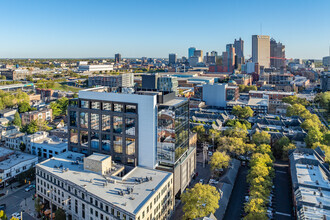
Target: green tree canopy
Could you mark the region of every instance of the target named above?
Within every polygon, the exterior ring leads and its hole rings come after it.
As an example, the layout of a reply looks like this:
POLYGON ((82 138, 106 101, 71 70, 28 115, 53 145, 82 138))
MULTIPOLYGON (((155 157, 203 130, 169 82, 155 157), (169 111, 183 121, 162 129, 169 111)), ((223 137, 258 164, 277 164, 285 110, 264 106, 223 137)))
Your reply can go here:
POLYGON ((266 133, 268 132, 263 131, 261 132, 257 131, 254 135, 253 133, 252 139, 253 143, 255 143, 257 145, 266 144, 270 144, 271 138, 270 134, 266 133))
POLYGON ((254 112, 253 111, 250 107, 245 107, 241 108, 243 107, 236 105, 238 106, 234 106, 232 110, 232 114, 238 117, 238 118, 245 119, 251 117, 252 117, 254 112))
POLYGON ((207 184, 203 185, 204 184, 197 183, 194 187, 190 189, 188 188, 185 193, 182 194, 181 199, 184 205, 183 204, 184 218, 187 219, 193 219, 201 217, 204 217, 210 214, 210 213, 214 213, 219 207, 220 194, 215 187, 212 186, 207 184))
POLYGON ((20 116, 18 112, 17 111, 14 115, 13 123, 14 125, 19 127, 20 129, 22 125, 20 116))
POLYGON ((225 168, 227 168, 229 164, 230 158, 231 157, 224 152, 214 152, 211 158, 210 165, 211 163, 211 169, 214 171, 225 168))

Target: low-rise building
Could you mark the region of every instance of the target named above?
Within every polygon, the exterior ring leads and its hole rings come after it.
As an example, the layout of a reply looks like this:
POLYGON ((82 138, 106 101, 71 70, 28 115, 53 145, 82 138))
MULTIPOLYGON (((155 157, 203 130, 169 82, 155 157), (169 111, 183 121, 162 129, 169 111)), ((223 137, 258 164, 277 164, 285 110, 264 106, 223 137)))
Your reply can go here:
POLYGON ((15 151, 0 147, 0 186, 4 186, 5 185, 7 181, 9 181, 13 178, 21 173, 26 171, 33 167, 38 163, 38 159, 36 156, 27 154, 17 151, 15 151))
POLYGON ((329 182, 330 174, 329 169, 324 162, 324 153, 318 148, 314 149, 298 148, 290 152, 289 159, 292 188, 293 200, 296 219, 300 220, 307 219, 330 219, 330 180, 329 182))
POLYGON ((20 150, 20 146, 23 141, 23 138, 25 135, 26 134, 19 132, 11 134, 10 134, 6 136, 5 136, 4 140, 5 138, 5 147, 17 150, 20 150))
POLYGON ((39 110, 22 113, 21 116, 22 125, 25 125, 30 123, 35 120, 48 121, 52 121, 52 109, 50 108, 41 108, 43 109, 39 109, 39 110))
POLYGON ((68 143, 66 139, 59 138, 55 136, 49 136, 48 132, 43 131, 39 131, 39 132, 27 136, 23 138, 23 141, 26 145, 27 151, 34 155, 38 155, 40 157, 45 158, 49 158, 67 151, 68 147, 68 143))
POLYGON ((0 128, 1 140, 4 141, 5 141, 5 137, 11 134, 13 134, 19 132, 19 128, 18 127, 13 125, 11 126, 1 126, 0 124, 0 128))
POLYGON ((110 65, 79 65, 78 70, 83 72, 87 71, 88 72, 95 72, 112 71, 114 69, 112 64, 110 65))
POLYGON ((90 87, 97 86, 116 87, 133 87, 134 85, 134 74, 132 73, 123 73, 125 74, 115 75, 104 75, 92 76, 88 78, 88 86, 90 87))
POLYGON ((25 69, 0 69, 0 74, 1 76, 5 76, 7 80, 22 80, 26 79, 26 77, 30 74, 29 70, 25 69))
POLYGON ((71 152, 67 152, 40 163, 36 167, 36 190, 37 194, 42 200, 46 207, 52 207, 53 212, 60 207, 65 211, 69 219, 101 219, 105 220, 120 219, 132 220, 155 219, 169 219, 172 213, 174 201, 173 190, 173 173, 153 169, 143 168, 138 166, 126 173, 123 166, 116 165, 111 161, 111 156, 97 153, 85 158, 83 154, 71 152))

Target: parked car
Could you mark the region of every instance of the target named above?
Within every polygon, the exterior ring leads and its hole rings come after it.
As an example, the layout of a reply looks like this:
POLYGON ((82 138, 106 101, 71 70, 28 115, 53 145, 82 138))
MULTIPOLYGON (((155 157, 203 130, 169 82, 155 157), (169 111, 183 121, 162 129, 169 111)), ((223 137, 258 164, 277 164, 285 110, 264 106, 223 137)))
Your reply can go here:
POLYGON ((5 211, 6 207, 6 204, 0 204, 0 212, 1 210, 5 211))
POLYGON ((21 217, 20 213, 16 212, 11 215, 13 216, 11 217, 16 218, 20 220, 21 218, 21 217))
POLYGON ((204 184, 204 180, 202 179, 200 179, 199 183, 204 184))
POLYGON ((213 154, 213 152, 209 151, 208 154, 208 156, 212 156, 213 154))

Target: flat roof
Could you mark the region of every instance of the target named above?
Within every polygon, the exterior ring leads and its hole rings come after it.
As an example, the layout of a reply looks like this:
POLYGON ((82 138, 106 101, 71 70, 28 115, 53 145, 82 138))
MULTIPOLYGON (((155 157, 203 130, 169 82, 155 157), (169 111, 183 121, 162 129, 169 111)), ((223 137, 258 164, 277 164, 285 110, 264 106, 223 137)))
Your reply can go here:
POLYGON ((38 164, 37 166, 58 177, 79 186, 88 192, 106 201, 119 208, 135 215, 149 200, 170 177, 171 177, 172 173, 158 170, 136 167, 123 177, 111 176, 106 176, 106 178, 100 174, 83 169, 83 163, 75 164, 71 162, 75 162, 77 157, 82 157, 82 154, 71 152, 66 152, 38 164), (68 171, 61 172, 59 168, 54 168, 55 166, 59 167, 61 165, 68 171), (129 195, 127 189, 132 187, 133 191, 129 195), (143 178, 142 184, 135 180, 143 178), (145 177, 152 178, 152 180, 147 181, 145 177), (122 191, 126 193, 123 195, 118 194, 122 191))
POLYGON ((175 98, 170 100, 164 103, 158 105, 161 106, 177 106, 182 104, 186 102, 187 102, 187 98, 183 98, 177 97, 175 98))
POLYGON ((88 159, 100 161, 102 161, 112 156, 98 153, 94 153, 90 155, 91 156, 85 157, 88 159))
POLYGON ((0 148, 0 155, 3 155, 4 152, 8 152, 4 154, 14 153, 12 155, 8 156, 8 158, 0 162, 0 170, 6 170, 11 168, 12 167, 16 166, 16 165, 26 161, 33 160, 35 160, 35 162, 38 162, 38 157, 35 155, 28 154, 17 151, 13 151, 9 152, 8 151, 8 149, 2 148, 0 148))

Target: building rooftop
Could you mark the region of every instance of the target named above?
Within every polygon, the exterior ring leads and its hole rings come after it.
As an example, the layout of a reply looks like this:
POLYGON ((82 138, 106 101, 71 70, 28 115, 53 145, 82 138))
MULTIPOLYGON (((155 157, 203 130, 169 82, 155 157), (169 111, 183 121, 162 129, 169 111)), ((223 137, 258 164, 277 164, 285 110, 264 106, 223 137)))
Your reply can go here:
POLYGON ((77 163, 76 164, 77 158, 83 158, 82 154, 71 152, 67 152, 47 160, 37 165, 39 167, 62 179, 64 179, 73 183, 92 194, 110 203, 119 208, 131 213, 136 214, 142 207, 156 192, 163 184, 167 180, 171 177, 172 173, 158 170, 154 170, 140 167, 136 167, 124 176, 123 177, 113 176, 103 176, 97 173, 85 170, 84 170, 82 161, 77 163), (57 168, 59 167, 64 167, 61 169, 57 168))
POLYGON ((35 155, 28 154, 17 151, 13 151, 8 149, 2 148, 0 148, 0 156, 3 156, 8 155, 6 159, 0 162, 0 173, 2 170, 6 170, 11 168, 22 162, 35 159, 37 164, 38 160, 38 157, 35 155))

